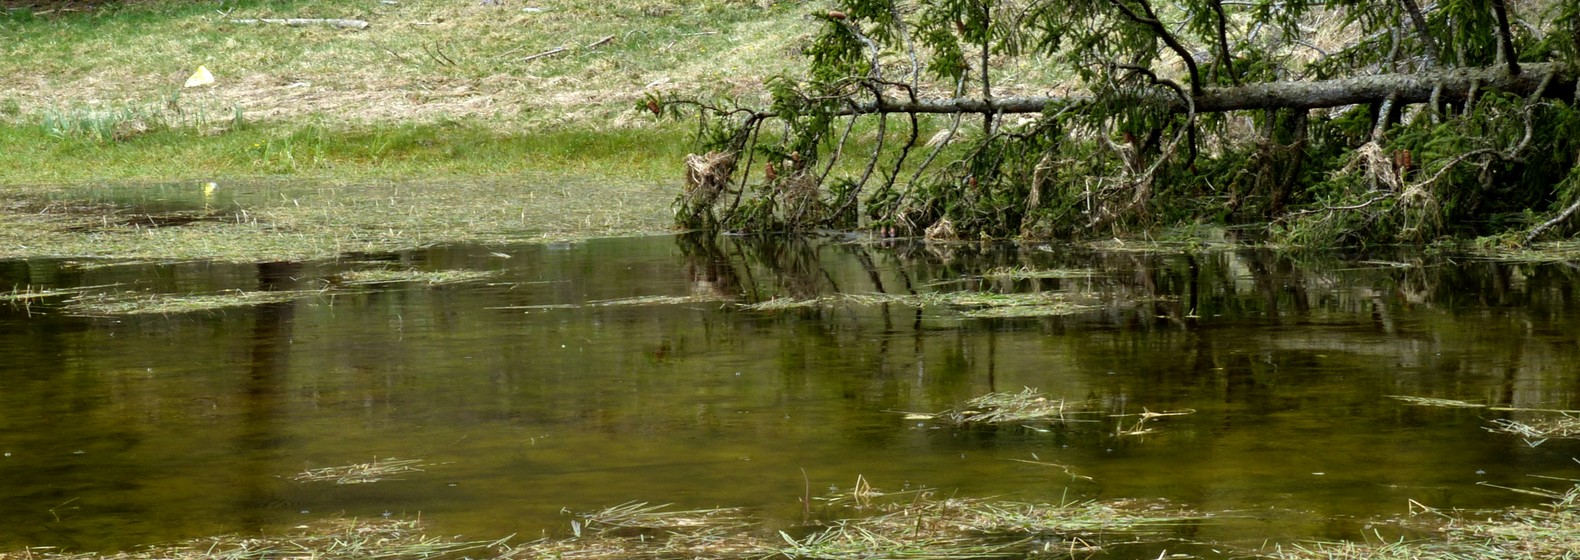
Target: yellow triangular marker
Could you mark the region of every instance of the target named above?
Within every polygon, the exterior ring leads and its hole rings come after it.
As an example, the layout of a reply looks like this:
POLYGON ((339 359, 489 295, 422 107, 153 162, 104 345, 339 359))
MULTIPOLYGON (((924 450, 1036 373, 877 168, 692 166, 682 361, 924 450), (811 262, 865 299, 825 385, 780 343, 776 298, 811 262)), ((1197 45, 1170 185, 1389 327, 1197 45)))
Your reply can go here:
POLYGON ((184 87, 188 88, 214 84, 216 79, 205 66, 200 66, 185 82, 184 87))

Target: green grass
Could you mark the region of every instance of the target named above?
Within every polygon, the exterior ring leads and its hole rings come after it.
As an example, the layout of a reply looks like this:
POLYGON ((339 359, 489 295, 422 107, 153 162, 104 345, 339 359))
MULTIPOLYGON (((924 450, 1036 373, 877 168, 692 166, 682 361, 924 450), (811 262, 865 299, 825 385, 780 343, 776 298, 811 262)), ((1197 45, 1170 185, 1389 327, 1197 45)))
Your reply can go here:
POLYGON ((0 186, 281 176, 336 181, 447 177, 494 177, 536 173, 588 174, 621 181, 678 183, 690 125, 659 121, 635 107, 648 94, 755 95, 764 79, 789 68, 800 38, 812 30, 804 2, 634 0, 594 3, 546 0, 526 4, 407 0, 394 4, 342 0, 236 1, 135 0, 82 9, 0 11, 0 35, 7 44, 0 71, 0 138, 10 165, 0 166, 0 186), (372 23, 366 30, 235 24, 233 18, 358 18, 372 23), (182 88, 184 79, 201 64, 217 77, 213 86, 182 88), (559 55, 523 60, 529 55, 565 47, 559 55))
POLYGON ((476 118, 501 131, 548 125, 621 126, 635 117, 631 109, 646 92, 743 93, 757 89, 763 78, 787 69, 802 36, 810 32, 809 6, 801 2, 637 0, 591 3, 568 0, 543 0, 529 4, 541 12, 523 11, 528 4, 406 0, 394 5, 340 0, 198 3, 175 0, 152 0, 105 6, 91 11, 0 17, 0 34, 12 39, 9 56, 0 58, 0 72, 12 78, 0 86, 0 105, 12 101, 18 114, 36 113, 63 105, 147 100, 168 96, 199 64, 208 67, 218 79, 214 86, 189 90, 221 107, 240 106, 249 117, 269 121, 323 112, 345 122, 476 118), (357 18, 371 23, 366 30, 235 24, 233 18, 357 18), (524 61, 530 55, 564 47, 562 54, 524 61))
POLYGON ((674 124, 617 130, 553 129, 532 133, 500 133, 474 122, 378 123, 351 127, 335 126, 318 117, 302 122, 231 125, 212 131, 166 126, 134 109, 100 113, 61 113, 59 125, 45 123, 0 125, 0 143, 8 146, 7 156, 15 165, 0 167, 0 185, 73 184, 93 181, 182 180, 284 176, 345 181, 415 177, 492 176, 537 172, 588 174, 635 181, 679 182, 680 164, 689 148, 682 125, 674 124))

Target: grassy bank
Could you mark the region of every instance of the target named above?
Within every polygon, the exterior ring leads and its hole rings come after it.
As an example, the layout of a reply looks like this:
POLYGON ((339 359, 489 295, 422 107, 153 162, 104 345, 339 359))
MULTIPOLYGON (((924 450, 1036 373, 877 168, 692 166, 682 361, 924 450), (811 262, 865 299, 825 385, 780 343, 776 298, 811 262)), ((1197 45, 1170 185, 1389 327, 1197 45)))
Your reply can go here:
POLYGON ((0 72, 0 142, 13 165, 0 166, 0 185, 271 176, 352 179, 592 170, 638 180, 671 179, 680 169, 685 129, 658 123, 637 106, 648 94, 731 95, 758 90, 765 78, 785 69, 807 22, 798 2, 628 0, 594 5, 562 0, 525 3, 406 0, 391 2, 339 0, 187 2, 176 0, 65 3, 50 9, 31 8, 25 0, 0 1, 0 33, 7 45, 0 72), (277 18, 337 18, 367 22, 365 29, 240 23, 277 18), (201 66, 215 76, 212 84, 185 88, 186 78, 201 66))
POLYGON ((346 251, 387 250, 444 242, 555 239, 662 232, 670 228, 668 205, 680 181, 689 124, 658 121, 637 106, 648 94, 731 95, 758 90, 766 78, 786 68, 808 24, 802 2, 628 0, 608 3, 421 0, 147 1, 43 3, 0 1, 0 34, 6 45, 0 71, 0 141, 7 163, 0 170, 0 258, 41 256, 251 260, 331 258, 346 251), (147 212, 130 196, 102 197, 109 185, 173 185, 197 192, 209 183, 208 196, 244 184, 247 194, 173 214, 147 212), (244 23, 273 18, 339 18, 368 22, 365 28, 244 23), (214 84, 186 88, 186 79, 200 66, 212 72, 214 84))
MULTIPOLYGON (((439 177, 487 177, 534 173, 557 173, 593 176, 626 181, 679 183, 681 162, 689 147, 683 127, 675 125, 609 130, 566 128, 530 134, 495 131, 474 120, 451 120, 429 123, 370 123, 348 126, 329 123, 315 115, 299 121, 246 124, 208 135, 185 127, 165 127, 106 142, 88 136, 98 134, 89 122, 63 137, 35 125, 0 126, 0 144, 8 145, 7 156, 19 165, 0 167, 0 180, 13 194, 26 192, 25 187, 111 181, 164 181, 262 178, 302 179, 348 183, 373 179, 429 179, 439 177)), ((130 125, 116 117, 104 129, 141 125, 130 125)))

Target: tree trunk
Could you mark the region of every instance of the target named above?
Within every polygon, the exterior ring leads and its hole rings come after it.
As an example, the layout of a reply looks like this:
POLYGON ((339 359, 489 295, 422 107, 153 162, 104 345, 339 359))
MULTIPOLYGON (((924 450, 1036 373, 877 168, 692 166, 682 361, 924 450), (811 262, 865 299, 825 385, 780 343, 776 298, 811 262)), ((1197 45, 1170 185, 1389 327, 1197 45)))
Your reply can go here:
MULTIPOLYGON (((1440 88, 1439 99, 1443 101, 1464 101, 1473 91, 1494 90, 1529 96, 1544 84, 1547 74, 1555 74, 1543 96, 1568 100, 1574 96, 1578 72, 1573 68, 1556 64, 1526 64, 1518 75, 1501 66, 1447 69, 1405 74, 1389 74, 1333 80, 1302 82, 1271 82, 1232 87, 1205 88, 1195 100, 1195 111, 1199 113, 1237 111, 1255 109, 1321 109, 1367 103, 1379 103, 1394 95, 1396 104, 1424 103, 1433 99, 1433 89, 1440 88)), ((898 102, 886 99, 845 109, 841 114, 896 113, 992 113, 1015 114, 1038 113, 1053 105, 1090 102, 1090 97, 1073 97, 1033 96, 1029 97, 927 99, 898 102)), ((1187 105, 1171 92, 1156 99, 1138 100, 1163 103, 1179 114, 1187 111, 1187 105)), ((761 117, 777 116, 772 113, 761 113, 761 117)))

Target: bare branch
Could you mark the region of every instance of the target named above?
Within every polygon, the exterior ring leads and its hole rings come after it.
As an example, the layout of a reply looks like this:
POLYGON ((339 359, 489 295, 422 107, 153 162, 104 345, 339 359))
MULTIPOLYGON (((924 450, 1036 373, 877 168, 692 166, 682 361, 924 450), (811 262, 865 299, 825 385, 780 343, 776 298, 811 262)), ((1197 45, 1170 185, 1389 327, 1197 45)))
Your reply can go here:
POLYGON ((1504 0, 1490 0, 1497 24, 1498 42, 1498 56, 1507 65, 1509 74, 1520 75, 1521 69, 1518 60, 1518 53, 1514 50, 1507 8, 1504 0))
POLYGON ((1430 34, 1427 22, 1421 9, 1415 0, 1400 0, 1415 29, 1416 36, 1422 42, 1428 67, 1436 67, 1440 58, 1436 42, 1430 34))
POLYGON ((1183 44, 1169 32, 1167 28, 1158 18, 1155 12, 1147 0, 1135 0, 1142 9, 1142 13, 1138 14, 1127 5, 1124 0, 1108 0, 1110 4, 1123 13, 1133 21, 1148 26, 1176 55, 1180 57, 1186 66, 1191 79, 1191 95, 1200 95, 1202 91, 1202 84, 1198 67, 1193 57, 1183 44))

